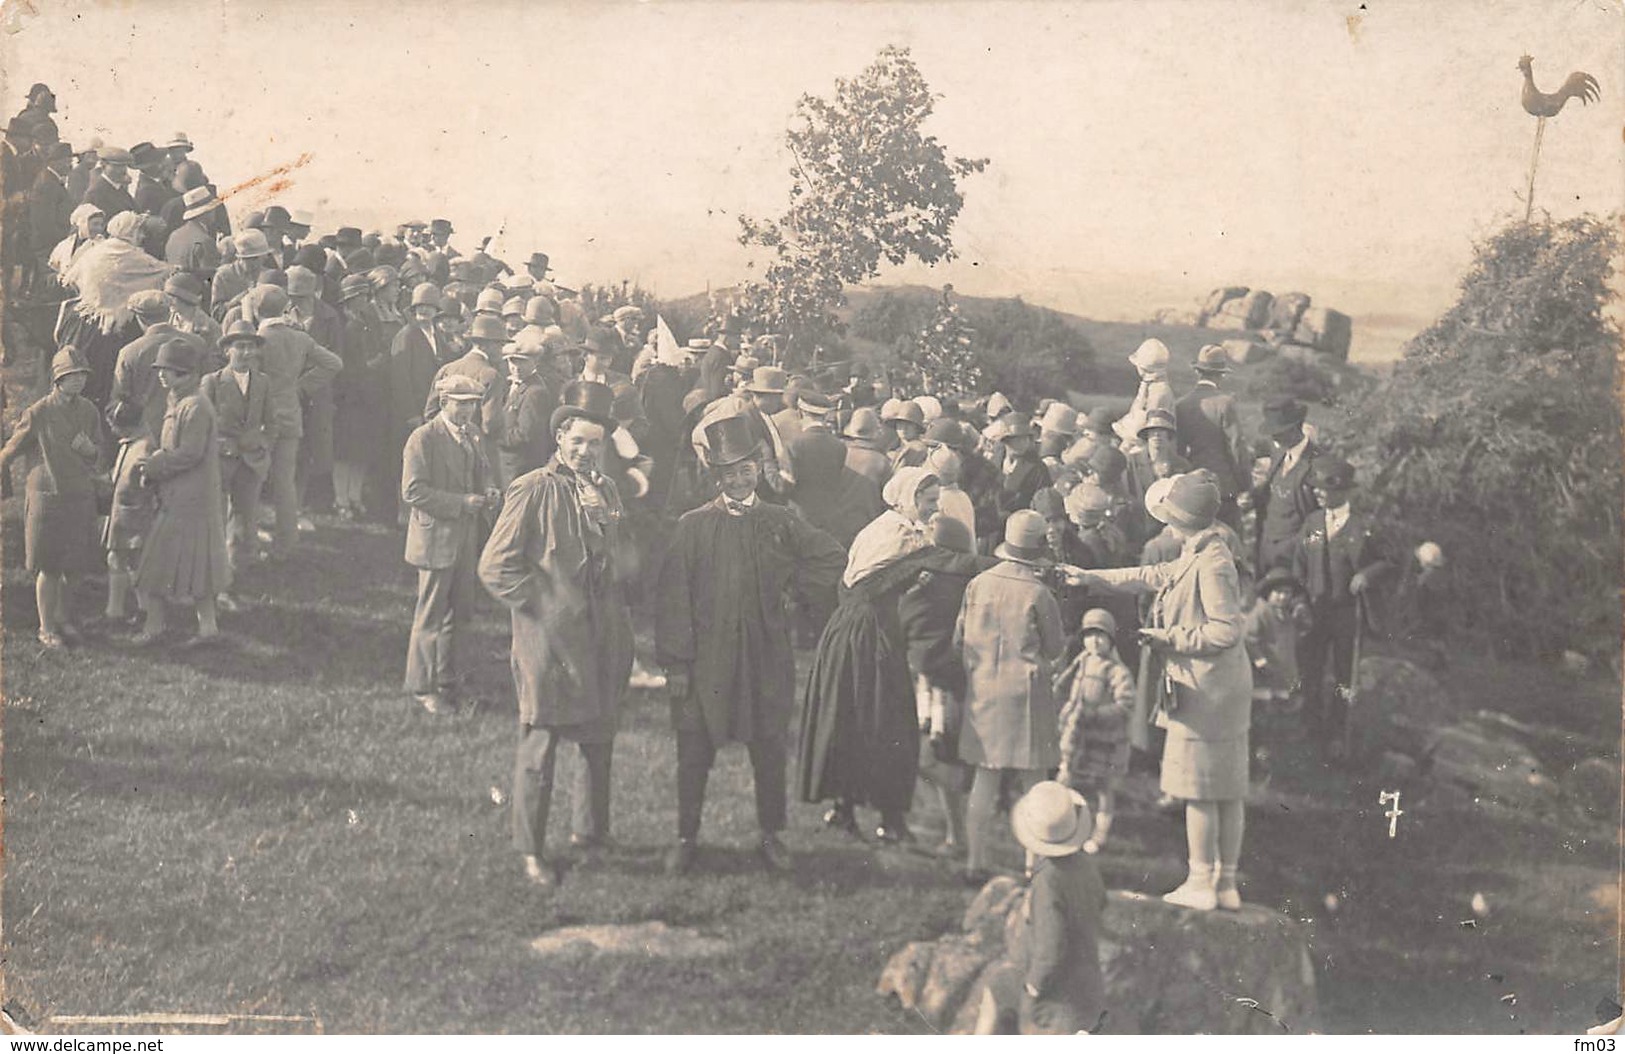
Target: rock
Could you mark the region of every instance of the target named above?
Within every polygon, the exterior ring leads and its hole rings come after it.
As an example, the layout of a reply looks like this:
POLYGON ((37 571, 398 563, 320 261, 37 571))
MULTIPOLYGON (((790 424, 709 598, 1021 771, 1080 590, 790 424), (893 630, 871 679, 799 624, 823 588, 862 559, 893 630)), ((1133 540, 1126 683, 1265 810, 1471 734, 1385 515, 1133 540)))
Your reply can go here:
POLYGON ((1523 743, 1485 722, 1470 717, 1465 721, 1439 730, 1432 738, 1429 749, 1432 763, 1430 773, 1436 781, 1453 783, 1474 794, 1513 808, 1549 807, 1557 797, 1557 786, 1540 771, 1539 762, 1523 743))
POLYGON ((1255 341, 1244 339, 1231 339, 1221 342, 1234 365, 1254 365, 1267 359, 1275 354, 1274 349, 1255 341))
MULTIPOLYGON (((1239 912, 1194 913, 1142 894, 1114 891, 1103 919, 1101 954, 1110 1012, 1105 1028, 1112 1033, 1301 1034, 1316 1028, 1317 1011, 1314 972, 1308 952, 1311 932, 1303 923, 1251 904, 1239 912)), ((972 1030, 989 970, 1010 956, 1020 962, 1024 891, 1008 879, 995 879, 978 895, 964 921, 975 930, 909 945, 892 958, 881 977, 879 991, 898 995, 904 1006, 916 1009, 933 1028, 960 1035, 972 1030), (996 942, 984 939, 998 928, 1006 932, 996 942)))
POLYGON ((1276 348, 1277 353, 1283 358, 1302 362, 1313 365, 1320 363, 1321 355, 1319 351, 1313 347, 1305 344, 1288 342, 1281 344, 1276 348))
MULTIPOLYGON (((1248 329, 1259 330, 1268 324, 1274 299, 1272 294, 1263 290, 1253 290, 1237 301, 1236 312, 1242 316, 1248 329)), ((1226 304, 1227 309, 1231 306, 1226 304)))
POLYGON ((1403 659, 1369 656, 1361 659, 1359 671, 1359 690, 1349 715, 1351 748, 1357 757, 1377 756, 1387 753, 1407 756, 1418 761, 1425 757, 1428 737, 1432 730, 1448 722, 1452 715, 1450 697, 1435 676, 1418 666, 1403 659))
POLYGON ((1613 819, 1619 815, 1621 795, 1621 769, 1618 759, 1602 757, 1591 757, 1576 763, 1562 782, 1563 788, 1589 812, 1600 818, 1613 819))
POLYGON ((1234 286, 1218 288, 1212 291, 1203 305, 1201 313, 1205 320, 1218 315, 1226 302, 1245 296, 1249 291, 1248 287, 1234 286))
POLYGON ((1346 361, 1352 337, 1352 322, 1349 316, 1325 307, 1309 307, 1304 311, 1294 332, 1295 342, 1312 346, 1318 350, 1341 361, 1346 361))
POLYGON ((1305 311, 1310 305, 1311 299, 1306 293, 1290 292, 1274 298, 1265 328, 1289 334, 1295 330, 1305 311))
POLYGON ((1208 317, 1205 322, 1206 328, 1224 331, 1245 331, 1247 328, 1244 316, 1228 312, 1223 312, 1208 317))

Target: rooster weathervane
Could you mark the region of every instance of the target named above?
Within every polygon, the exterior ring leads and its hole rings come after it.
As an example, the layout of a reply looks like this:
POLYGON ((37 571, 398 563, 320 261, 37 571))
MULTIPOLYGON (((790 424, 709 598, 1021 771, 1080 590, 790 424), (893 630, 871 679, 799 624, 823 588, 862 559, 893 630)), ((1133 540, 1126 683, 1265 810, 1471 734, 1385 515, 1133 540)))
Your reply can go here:
POLYGON ((1557 91, 1550 93, 1542 92, 1535 86, 1532 73, 1532 57, 1526 54, 1519 59, 1517 67, 1523 74, 1521 102, 1526 112, 1538 119, 1528 180, 1525 223, 1532 218, 1534 186, 1542 140, 1548 118, 1556 116, 1571 98, 1578 98, 1583 106, 1600 99, 1600 90, 1597 80, 1588 73, 1578 71, 1572 72, 1557 91))

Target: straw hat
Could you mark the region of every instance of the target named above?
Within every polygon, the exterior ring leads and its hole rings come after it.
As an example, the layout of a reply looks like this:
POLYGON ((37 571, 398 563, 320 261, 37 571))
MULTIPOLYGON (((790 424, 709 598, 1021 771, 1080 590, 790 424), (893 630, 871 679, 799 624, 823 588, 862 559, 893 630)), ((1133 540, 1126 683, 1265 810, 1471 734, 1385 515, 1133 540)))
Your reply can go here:
POLYGON ((1057 857, 1074 854, 1091 837, 1094 827, 1093 816, 1087 802, 1081 794, 1058 782, 1046 780, 1037 784, 1018 801, 1011 811, 1012 830, 1023 847, 1038 856, 1057 857))

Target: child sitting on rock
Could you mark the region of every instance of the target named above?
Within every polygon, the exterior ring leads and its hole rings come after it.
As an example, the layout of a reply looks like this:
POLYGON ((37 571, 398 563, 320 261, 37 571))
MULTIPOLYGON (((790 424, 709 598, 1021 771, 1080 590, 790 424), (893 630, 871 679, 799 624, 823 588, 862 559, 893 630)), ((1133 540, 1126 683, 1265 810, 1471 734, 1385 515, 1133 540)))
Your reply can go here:
POLYGON ((1114 642, 1118 624, 1110 612, 1099 607, 1085 612, 1082 621, 1082 650, 1057 684, 1057 695, 1070 675, 1071 687, 1060 715, 1061 764, 1056 779, 1075 791, 1094 793, 1098 802, 1094 836, 1083 844, 1084 851, 1093 855, 1104 845, 1113 822, 1115 800, 1121 778, 1126 775, 1128 766, 1128 725, 1135 703, 1135 677, 1118 656, 1114 642))
POLYGON ((1011 824, 1014 834, 1034 862, 1021 931, 1010 960, 991 969, 975 1030, 977 1034, 1072 1034, 1096 1031, 1105 1013, 1105 990, 1098 949, 1102 915, 1107 903, 1105 887, 1092 856, 1077 851, 1086 845, 1094 825, 1084 796, 1053 780, 1037 783, 1012 809, 1011 824))

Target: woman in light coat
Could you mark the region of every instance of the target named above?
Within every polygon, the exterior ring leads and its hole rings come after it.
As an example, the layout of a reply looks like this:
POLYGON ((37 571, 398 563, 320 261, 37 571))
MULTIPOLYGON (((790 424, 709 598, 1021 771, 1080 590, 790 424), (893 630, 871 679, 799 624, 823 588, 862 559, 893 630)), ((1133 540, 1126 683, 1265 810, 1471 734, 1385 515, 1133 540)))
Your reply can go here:
POLYGON ((1247 791, 1252 674, 1244 646, 1244 620, 1234 559, 1213 521, 1221 502, 1217 486, 1202 472, 1180 475, 1147 491, 1147 511, 1183 539, 1179 555, 1169 562, 1134 568, 1085 572, 1078 576, 1083 585, 1153 593, 1149 619, 1139 635, 1161 660, 1162 672, 1150 671, 1162 689, 1167 732, 1162 764, 1161 788, 1166 794, 1185 800, 1190 876, 1164 900, 1197 910, 1239 909, 1241 902, 1236 885, 1247 791))
POLYGON ((966 717, 960 733, 960 759, 976 768, 965 815, 968 839, 967 884, 979 885, 990 876, 990 841, 999 792, 1006 770, 1014 773, 1024 793, 1059 765, 1058 704, 1053 691, 1054 665, 1063 652, 1065 637, 1059 607, 1041 573, 1049 563, 1045 520, 1032 510, 1019 510, 1008 518, 1004 543, 993 553, 1001 562, 978 575, 967 587, 955 632, 966 674, 966 717))

